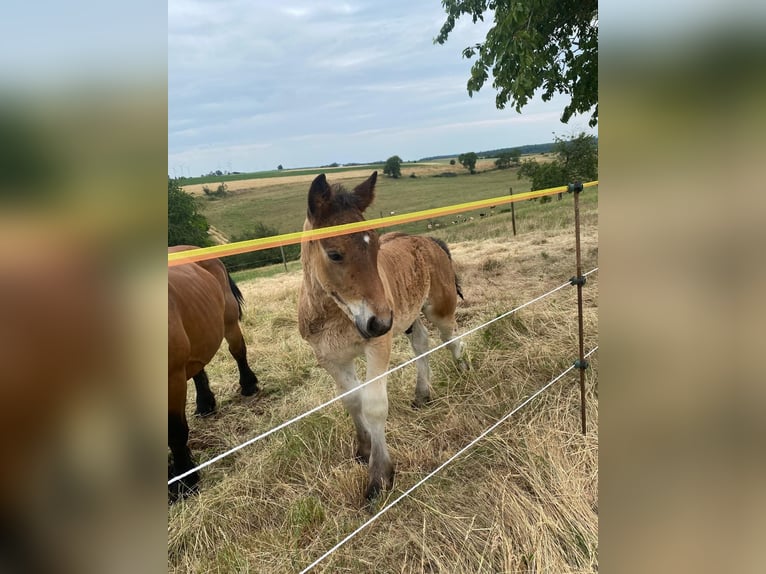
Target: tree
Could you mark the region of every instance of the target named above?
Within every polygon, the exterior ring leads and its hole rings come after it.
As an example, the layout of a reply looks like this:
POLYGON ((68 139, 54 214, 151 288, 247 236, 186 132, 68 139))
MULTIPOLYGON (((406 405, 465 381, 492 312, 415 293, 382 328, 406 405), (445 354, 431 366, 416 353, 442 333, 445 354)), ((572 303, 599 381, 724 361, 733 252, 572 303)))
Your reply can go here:
POLYGON ((281 171, 282 169, 283 171, 283 167, 282 164, 279 164, 277 168, 277 169, 281 171))
POLYGON ((577 181, 588 181, 598 179, 598 154, 597 141, 594 136, 582 133, 567 140, 557 137, 555 139, 554 149, 555 157, 553 161, 540 164, 533 160, 528 160, 522 163, 518 171, 519 177, 530 178, 532 191, 565 185, 577 181))
POLYGON ((399 178, 401 175, 401 165, 402 161, 400 157, 395 155, 389 158, 388 158, 385 164, 383 172, 384 174, 394 178, 399 178))
POLYGON ((209 225, 205 217, 199 213, 194 197, 184 191, 176 180, 168 178, 168 246, 179 245, 209 246, 210 242, 207 232, 209 225))
POLYGON ((467 153, 458 155, 458 162, 470 171, 471 175, 475 173, 475 168, 478 157, 475 152, 471 152, 467 153))
POLYGON ((580 181, 590 181, 598 178, 598 145, 595 136, 582 133, 565 140, 556 136, 553 151, 557 155, 557 159, 563 166, 569 182, 580 181))
POLYGON ((454 166, 456 163, 455 159, 450 159, 450 165, 454 166))
POLYGON ((500 153, 498 157, 495 161, 495 164, 498 169, 506 169, 514 165, 518 165, 520 159, 521 153, 519 149, 512 149, 514 150, 507 151, 500 153))
POLYGON ((495 164, 498 169, 506 169, 510 167, 510 155, 508 152, 504 152, 500 154, 496 160, 495 159, 495 164))
POLYGON ((565 124, 576 113, 591 113, 589 124, 593 128, 598 122, 598 0, 588 0, 562 3, 554 0, 441 0, 447 17, 434 43, 444 44, 460 16, 469 15, 473 21, 484 20, 484 12, 493 11, 494 25, 488 32, 484 42, 463 49, 463 58, 475 58, 467 85, 469 96, 481 89, 491 72, 496 93, 496 107, 503 110, 509 101, 519 113, 537 91, 542 88, 542 99, 547 102, 557 93, 570 95, 570 102, 564 109, 561 119, 565 124))

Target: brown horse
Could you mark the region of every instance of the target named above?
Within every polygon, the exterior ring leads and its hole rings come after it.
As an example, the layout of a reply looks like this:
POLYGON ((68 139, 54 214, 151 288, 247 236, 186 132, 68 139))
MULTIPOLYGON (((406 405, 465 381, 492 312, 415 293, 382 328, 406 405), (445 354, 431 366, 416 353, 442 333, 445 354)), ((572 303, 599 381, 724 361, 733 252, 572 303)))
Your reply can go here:
MULTIPOLYGON (((255 394, 258 390, 258 379, 247 363, 245 342, 238 323, 241 319, 243 296, 219 259, 168 267, 168 442, 174 461, 169 470, 169 479, 194 467, 188 445, 188 426, 185 413, 188 379, 193 378, 196 390, 196 413, 201 416, 211 415, 215 410, 216 404, 204 368, 217 352, 224 336, 228 342, 229 350, 237 362, 241 394, 247 396, 255 394)), ((170 485, 170 495, 173 499, 195 491, 199 479, 198 472, 194 473, 170 485)), ((195 248, 191 246, 168 247, 168 252, 182 251, 195 248)))
MULTIPOLYGON (((301 257, 304 277, 300 295, 298 314, 300 335, 312 346, 319 363, 332 375, 342 392, 360 385, 354 365, 354 358, 364 354, 367 361, 367 381, 388 370, 393 333, 406 333, 417 356, 428 350, 428 334, 420 318, 421 311, 438 329, 443 341, 450 340, 456 326, 455 311, 458 294, 462 297, 449 251, 443 242, 432 238, 390 233, 380 237, 372 230, 331 238, 303 242, 301 257)), ((369 480, 365 495, 368 500, 393 484, 394 468, 388 453, 384 431, 388 410, 386 378, 382 378, 342 399, 353 419, 357 435, 357 460, 369 463, 369 480)), ((362 213, 373 202, 377 171, 350 193, 337 184, 330 187, 323 173, 316 177, 309 190, 307 218, 303 227, 307 230, 364 220, 362 213)), ((420 406, 430 400, 430 372, 426 357, 417 360, 417 378, 414 406, 420 406)), ((463 347, 459 340, 448 345, 455 359, 460 362, 463 347)))

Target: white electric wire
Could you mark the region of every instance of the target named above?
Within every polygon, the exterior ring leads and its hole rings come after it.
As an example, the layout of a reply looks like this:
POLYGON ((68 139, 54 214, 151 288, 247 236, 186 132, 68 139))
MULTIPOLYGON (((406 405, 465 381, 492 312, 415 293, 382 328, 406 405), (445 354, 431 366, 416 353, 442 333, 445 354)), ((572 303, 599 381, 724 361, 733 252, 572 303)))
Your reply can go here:
MULTIPOLYGON (((483 324, 468 330, 397 366, 365 382, 354 388, 344 392, 325 402, 295 417, 220 454, 174 477, 168 481, 168 486, 178 481, 193 473, 210 465, 298 421, 345 397, 382 378, 387 376, 448 345, 455 341, 475 332, 520 310, 570 285, 570 280, 561 285, 525 303, 490 320, 483 324)), ((595 268, 583 275, 587 276, 599 269, 595 268)))
MULTIPOLYGON (((390 504, 373 516, 299 573, 304 574, 310 570, 341 547, 369 525, 427 481, 493 430, 571 371, 577 367, 572 365, 530 396, 491 426, 416 483, 403 493, 390 504)), ((599 348, 598 347, 597 345, 585 355, 586 359, 599 348)))

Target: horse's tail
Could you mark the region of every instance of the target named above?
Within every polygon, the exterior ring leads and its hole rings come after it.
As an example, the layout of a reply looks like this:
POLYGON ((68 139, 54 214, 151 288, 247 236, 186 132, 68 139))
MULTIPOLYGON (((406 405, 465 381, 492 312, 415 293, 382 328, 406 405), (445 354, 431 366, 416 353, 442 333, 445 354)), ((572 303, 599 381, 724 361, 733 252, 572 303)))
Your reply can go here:
POLYGON ((452 261, 452 257, 449 248, 445 242, 439 238, 429 236, 429 238, 437 244, 447 255, 452 265, 457 295, 464 300, 463 294, 461 290, 461 287, 457 273, 454 268, 454 264, 452 261))
POLYGON ((229 273, 227 271, 227 276, 230 288, 236 299, 238 305, 239 319, 242 319, 243 311, 242 309, 244 301, 244 298, 242 293, 229 273))

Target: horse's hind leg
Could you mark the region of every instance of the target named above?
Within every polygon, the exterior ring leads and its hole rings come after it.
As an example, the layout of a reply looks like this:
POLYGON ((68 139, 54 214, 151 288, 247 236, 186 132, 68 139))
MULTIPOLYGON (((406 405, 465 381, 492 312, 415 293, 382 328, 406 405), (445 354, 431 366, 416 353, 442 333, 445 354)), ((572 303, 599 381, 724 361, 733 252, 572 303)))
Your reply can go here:
MULTIPOLYGON (((413 402, 413 407, 418 408, 424 405, 430 401, 430 370, 428 357, 426 356, 416 360, 417 372, 417 380, 415 390, 415 398, 413 402)), ((419 317, 406 332, 416 356, 418 356, 428 351, 429 347, 428 333, 419 317)))
POLYGON ((196 391, 196 407, 195 414, 202 417, 208 416, 214 413, 216 409, 216 403, 215 398, 209 386, 209 380, 203 368, 198 374, 193 377, 196 391))
POLYGON ((237 320, 227 321, 225 333, 225 337, 228 343, 230 352, 236 361, 239 373, 239 382, 241 389, 241 395, 248 396, 255 394, 258 390, 258 379, 248 364, 247 359, 247 351, 244 339, 237 320))
MULTIPOLYGON (((427 304, 423 309, 424 313, 428 320, 436 326, 442 341, 446 342, 451 340, 456 329, 456 322, 454 314, 454 308, 451 312, 442 314, 436 312, 433 306, 427 304)), ((462 341, 458 339, 451 342, 447 346, 459 368, 463 370, 467 369, 468 365, 462 357, 463 351, 463 345, 462 341)))

